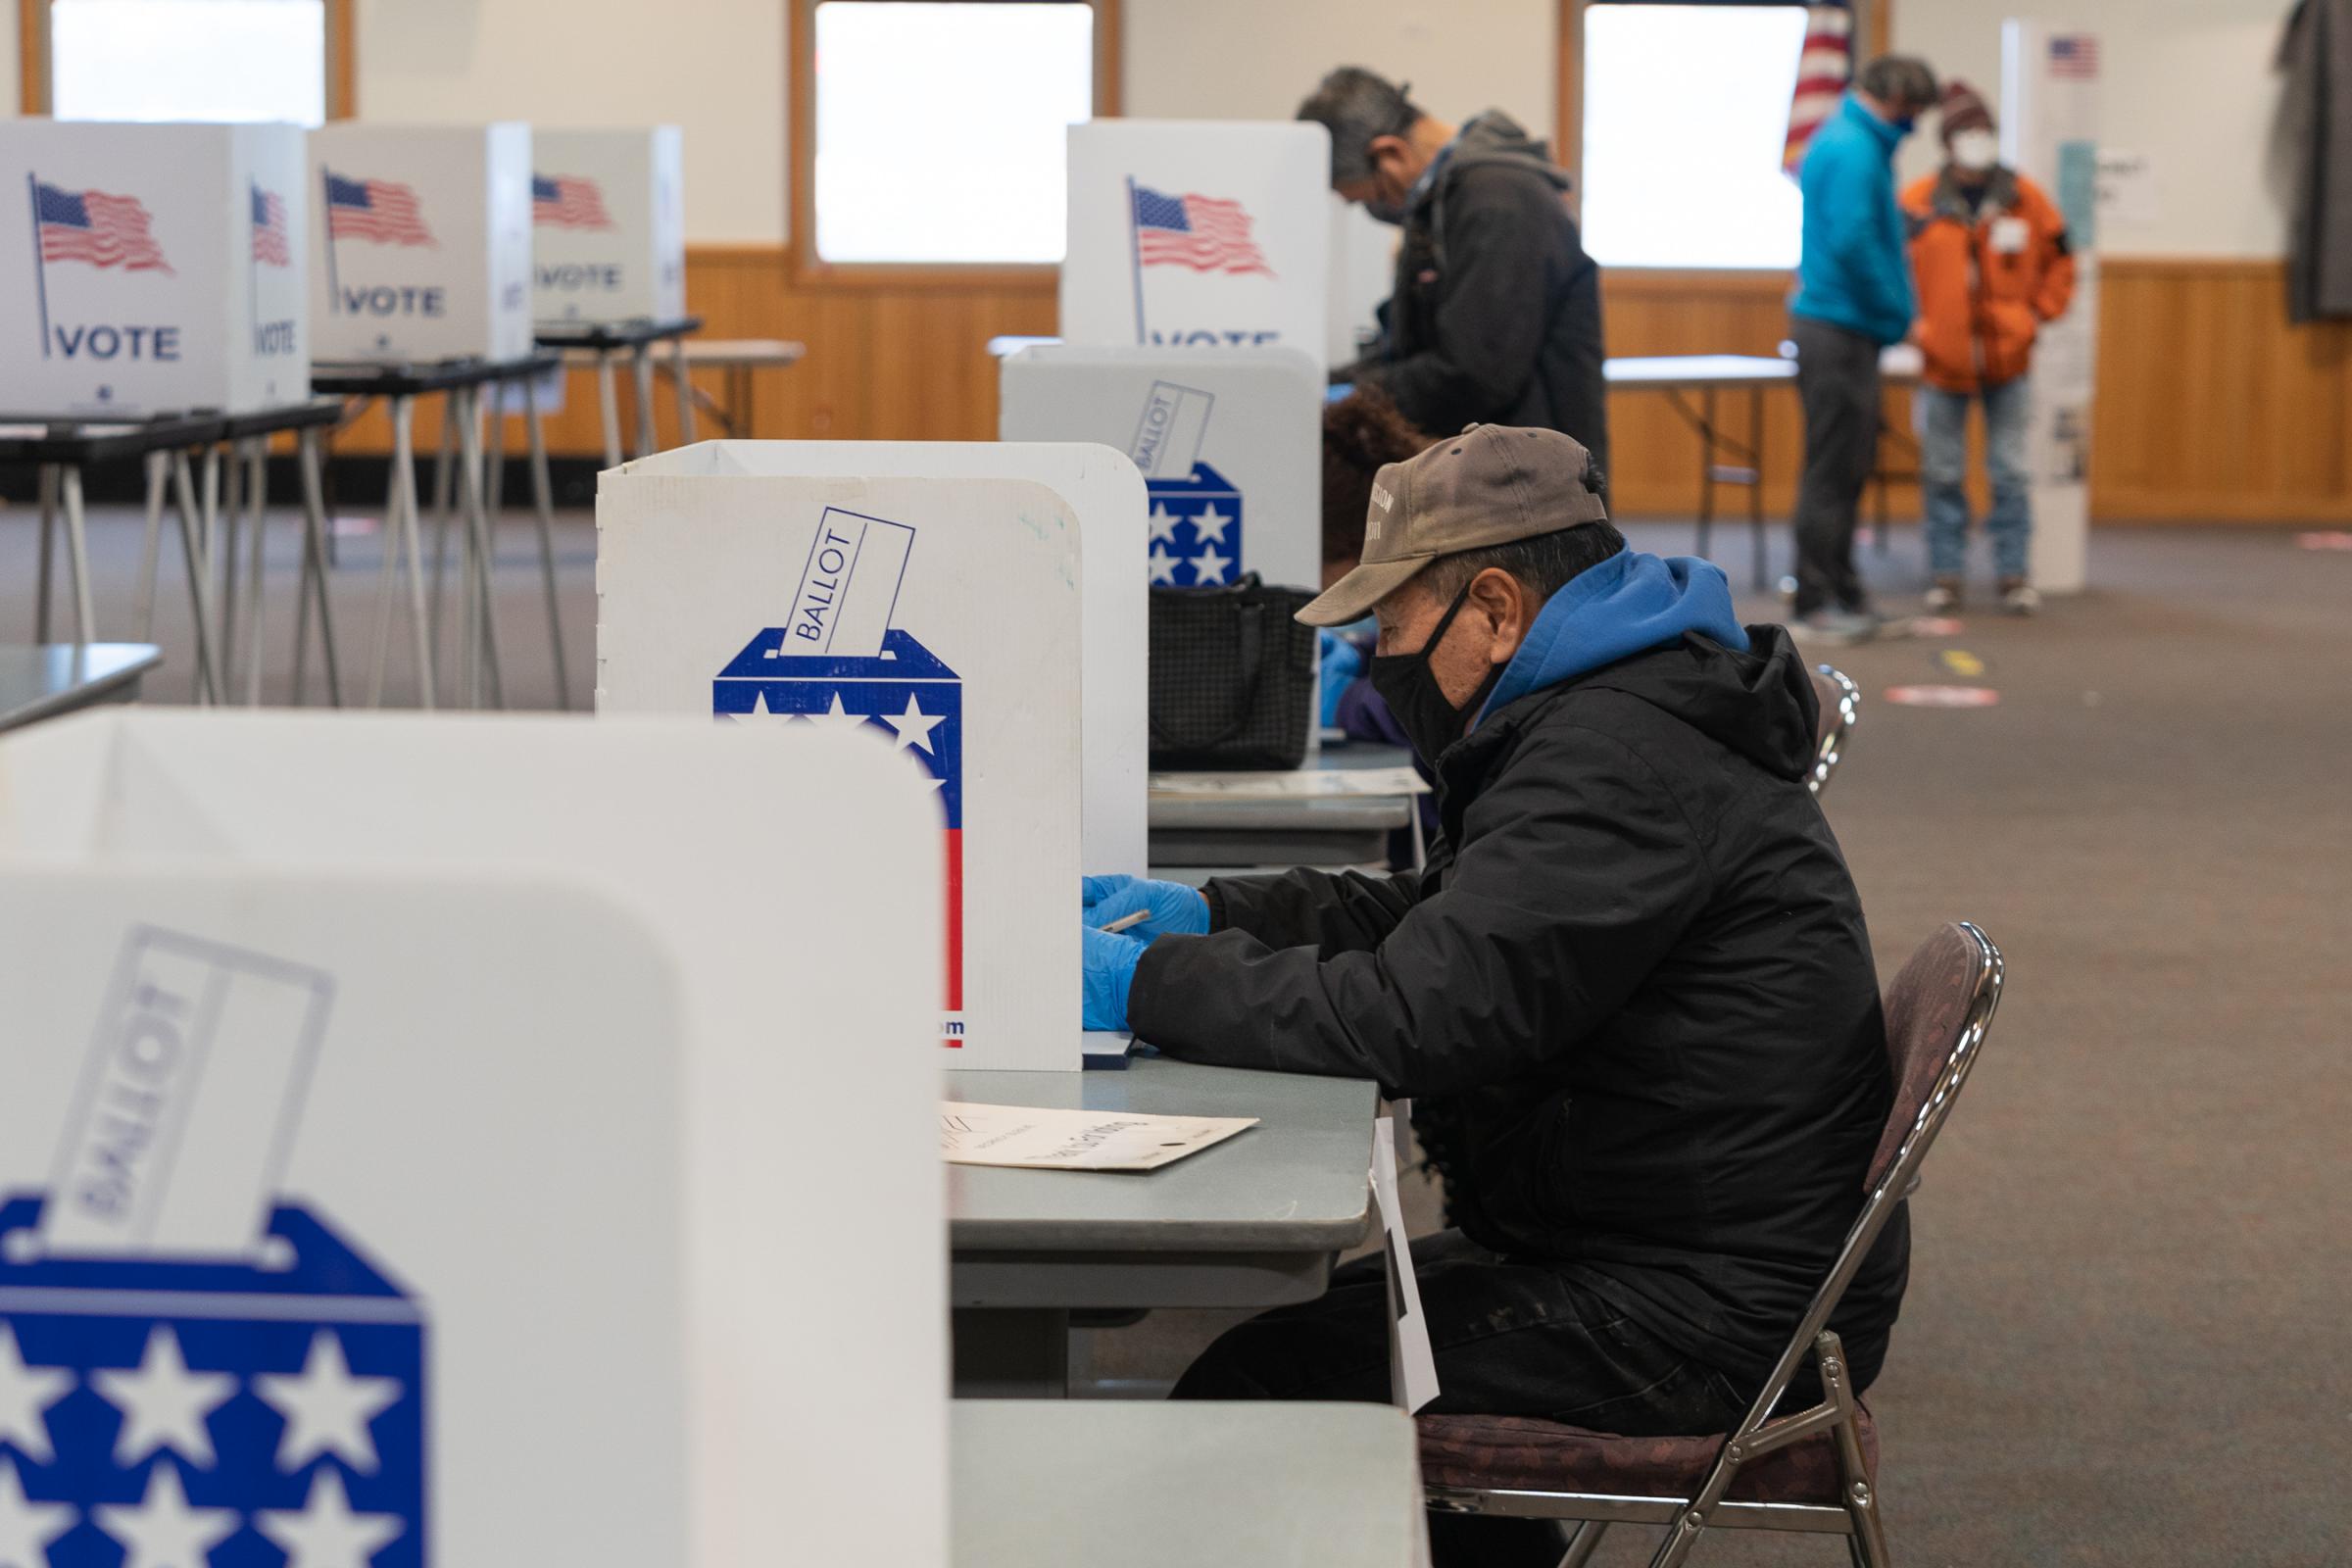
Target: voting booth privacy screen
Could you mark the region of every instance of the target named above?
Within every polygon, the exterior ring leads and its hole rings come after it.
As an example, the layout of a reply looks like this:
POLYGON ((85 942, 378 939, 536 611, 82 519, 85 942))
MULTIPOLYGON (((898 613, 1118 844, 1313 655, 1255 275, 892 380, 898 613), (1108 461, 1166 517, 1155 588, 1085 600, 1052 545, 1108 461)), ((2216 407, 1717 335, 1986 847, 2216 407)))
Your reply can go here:
POLYGON ((0 413, 73 417, 135 417, 197 409, 244 412, 300 402, 310 393, 303 131, 284 125, 113 124, 22 119, 0 122, 0 167, 9 193, 0 202, 0 413))
POLYGON ((1069 126, 1067 250, 1059 280, 1060 336, 1072 345, 1287 346, 1317 354, 1325 343, 1330 234, 1328 132, 1315 122, 1157 122, 1111 119, 1069 126))
POLYGON ((51 1563, 579 1563, 944 1560, 946 1375, 930 1009, 896 983, 894 940, 934 941, 929 859, 905 849, 929 803, 884 760, 827 735, 722 737, 698 724, 136 712, 61 721, 0 744, 0 1004, 11 1017, 10 1089, 0 1106, 0 1498, 51 1563), (772 1198, 812 1167, 841 1177, 835 1197, 779 1225, 772 1198), (823 906, 774 894, 803 876, 836 886, 823 906), (791 829, 814 820, 842 828, 820 842, 791 829))
MULTIPOLYGON (((722 442, 679 449, 605 474, 598 494, 599 713, 693 713, 732 730, 829 728, 856 735, 924 785, 934 804, 924 849, 944 872, 944 945, 894 948, 898 984, 929 995, 937 1039, 966 1067, 1075 1068, 1079 1063, 1079 940, 1071 901, 1082 866, 1082 825, 1096 800, 1115 799, 1088 773, 1097 762, 1132 796, 1132 812, 1104 808, 1102 832, 1133 836, 1115 868, 1142 867, 1144 783, 1141 494, 1130 466, 1099 449, 722 442), (1096 581, 1083 563, 1099 531, 1080 507, 1105 513, 1100 531, 1132 551, 1103 598, 1123 618, 1088 609, 1096 581), (1081 690, 1099 681, 1133 716, 1089 742, 1081 690)), ((830 896, 800 878, 804 897, 830 896)))
POLYGON ((469 126, 401 126, 346 122, 308 133, 315 215, 311 228, 313 358, 321 361, 427 361, 470 357, 502 361, 519 358, 532 351, 531 131, 518 122, 469 126))
POLYGON ((1268 583, 1313 587, 1320 577, 1320 426, 1325 381, 1318 364, 1302 349, 1136 349, 1046 345, 1023 349, 1001 365, 1000 434, 1004 441, 1089 441, 1123 449, 1142 473, 1148 495, 1146 573, 1153 586, 1219 586, 1254 570, 1268 583))
POLYGON ((634 129, 532 129, 533 315, 542 322, 673 321, 685 317, 682 199, 682 135, 675 125, 634 129))

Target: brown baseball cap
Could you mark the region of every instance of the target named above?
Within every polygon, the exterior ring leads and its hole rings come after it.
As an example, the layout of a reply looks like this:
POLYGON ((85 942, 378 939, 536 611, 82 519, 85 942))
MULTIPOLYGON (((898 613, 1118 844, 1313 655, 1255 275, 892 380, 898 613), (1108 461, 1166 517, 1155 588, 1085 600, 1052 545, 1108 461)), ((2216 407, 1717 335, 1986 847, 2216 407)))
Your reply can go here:
POLYGON ((1474 424, 1404 462, 1382 466, 1372 488, 1360 564, 1298 613, 1298 620, 1316 626, 1344 625, 1359 619, 1438 558, 1606 520, 1599 470, 1582 443, 1551 429, 1474 424))

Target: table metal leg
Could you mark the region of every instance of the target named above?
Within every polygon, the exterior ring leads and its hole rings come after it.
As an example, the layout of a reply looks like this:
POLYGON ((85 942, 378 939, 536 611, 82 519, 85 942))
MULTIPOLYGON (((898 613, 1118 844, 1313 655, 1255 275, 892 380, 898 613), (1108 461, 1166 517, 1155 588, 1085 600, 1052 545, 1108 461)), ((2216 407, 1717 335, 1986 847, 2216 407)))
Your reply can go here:
POLYGON ((1696 540, 1697 553, 1702 557, 1711 557, 1711 530, 1714 509, 1714 492, 1718 456, 1716 435, 1717 425, 1717 389, 1710 385, 1702 390, 1703 413, 1700 423, 1702 450, 1701 488, 1696 540))
POLYGON ((169 478, 169 461, 165 452, 150 452, 143 461, 146 486, 145 525, 138 580, 139 626, 138 635, 141 641, 153 642, 155 602, 159 570, 164 509, 169 478))
POLYGON ((223 703, 233 700, 239 665, 238 612, 239 608, 238 571, 244 478, 241 445, 228 446, 224 464, 220 446, 207 449, 208 478, 214 510, 208 523, 212 531, 212 552, 220 577, 216 590, 219 619, 214 632, 220 671, 223 703))
POLYGON ((265 572, 267 483, 267 441, 258 439, 250 443, 247 450, 248 564, 246 594, 250 623, 246 640, 247 673, 246 705, 255 708, 261 707, 266 611, 264 594, 265 572))
POLYGON ((622 461, 620 429, 615 384, 610 350, 599 348, 597 352, 596 372, 604 444, 605 467, 612 468, 619 466, 622 461))
POLYGON ((393 609, 393 592, 399 554, 405 550, 408 559, 411 607, 420 708, 431 711, 435 706, 431 641, 425 597, 417 491, 414 466, 414 398, 404 394, 389 399, 394 432, 394 465, 383 528, 384 562, 379 577, 378 608, 370 699, 371 706, 382 707, 393 609))
POLYGON ((436 648, 441 646, 443 621, 442 605, 454 479, 454 467, 464 441, 457 435, 462 398, 456 391, 443 394, 443 415, 434 471, 432 556, 429 625, 436 648))
POLYGON ((466 390, 466 411, 460 431, 465 443, 463 511, 472 562, 471 584, 474 596, 468 605, 468 652, 464 671, 465 701, 471 707, 480 707, 485 673, 493 706, 504 708, 498 638, 491 590, 491 544, 484 502, 482 434, 478 416, 482 389, 477 386, 466 390))
POLYGON ((678 445, 693 445, 696 439, 694 396, 689 370, 685 336, 673 339, 673 375, 675 381, 678 445))
POLYGON ((61 474, 70 567, 74 598, 76 642, 85 645, 95 640, 94 614, 88 559, 81 471, 78 466, 65 466, 61 474))
POLYGON ((957 1397, 1007 1398, 1066 1397, 1068 1393, 1069 1312, 1059 1309, 961 1308, 952 1312, 953 1391, 957 1397))
POLYGON ((296 703, 302 698, 307 629, 307 611, 315 594, 329 706, 340 709, 342 702, 335 642, 332 629, 328 572, 328 531, 318 426, 309 426, 298 432, 297 458, 304 499, 305 520, 303 580, 298 591, 298 609, 304 613, 298 619, 294 673, 296 703))
POLYGON ((1768 588, 1767 575, 1764 492, 1765 472, 1763 416, 1764 413, 1764 391, 1759 385, 1748 388, 1748 439, 1751 472, 1749 506, 1751 537, 1753 588, 1760 593, 1768 588))
POLYGON ((561 606, 553 535, 552 484, 534 378, 523 379, 529 472, 559 702, 561 709, 569 710, 568 679, 561 620, 561 606))
POLYGON ((34 642, 45 644, 51 640, 51 612, 50 594, 60 466, 43 464, 37 475, 39 515, 34 642))
POLYGON ((637 431, 635 457, 647 457, 659 450, 654 406, 653 362, 649 346, 639 343, 632 353, 632 365, 637 431))
POLYGON ((182 559, 188 580, 196 654, 195 691, 199 702, 218 703, 220 697, 220 686, 214 661, 211 625, 210 580, 204 557, 204 527, 188 454, 182 450, 171 454, 170 465, 181 544, 182 559))

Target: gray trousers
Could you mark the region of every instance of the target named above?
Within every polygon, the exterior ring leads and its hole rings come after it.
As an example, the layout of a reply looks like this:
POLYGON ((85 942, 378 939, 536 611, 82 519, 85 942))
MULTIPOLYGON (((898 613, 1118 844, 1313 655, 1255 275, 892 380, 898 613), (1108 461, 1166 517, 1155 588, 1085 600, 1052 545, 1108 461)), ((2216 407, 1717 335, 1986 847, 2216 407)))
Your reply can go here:
POLYGON ((1868 603, 1852 560, 1862 495, 1876 466, 1881 420, 1880 347, 1864 335, 1809 317, 1791 317, 1791 336, 1797 348, 1797 382, 1805 419, 1805 459, 1794 520, 1797 561, 1796 613, 1800 616, 1831 606, 1858 612, 1868 603))

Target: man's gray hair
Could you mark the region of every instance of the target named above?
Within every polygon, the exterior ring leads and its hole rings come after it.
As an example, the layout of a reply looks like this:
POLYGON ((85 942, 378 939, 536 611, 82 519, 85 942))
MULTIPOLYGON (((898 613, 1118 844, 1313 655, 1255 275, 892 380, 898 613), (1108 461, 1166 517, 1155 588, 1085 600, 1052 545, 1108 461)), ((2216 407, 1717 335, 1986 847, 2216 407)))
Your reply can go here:
POLYGON ((1315 92, 1301 104, 1296 119, 1322 123, 1330 133, 1332 150, 1331 184, 1335 186, 1370 178, 1374 172, 1369 150, 1371 141, 1379 136, 1403 135, 1424 114, 1406 95, 1408 86, 1396 85, 1371 71, 1357 67, 1342 67, 1325 75, 1315 92))
POLYGON ((1867 63, 1856 76, 1856 85, 1864 92, 1891 108, 1917 114, 1935 107, 1940 90, 1933 70, 1920 58, 1900 55, 1883 55, 1867 63))

